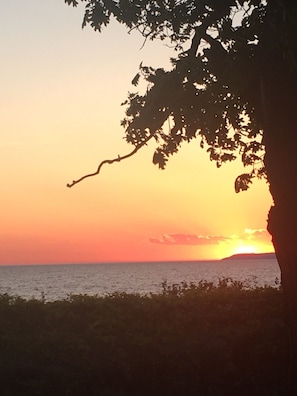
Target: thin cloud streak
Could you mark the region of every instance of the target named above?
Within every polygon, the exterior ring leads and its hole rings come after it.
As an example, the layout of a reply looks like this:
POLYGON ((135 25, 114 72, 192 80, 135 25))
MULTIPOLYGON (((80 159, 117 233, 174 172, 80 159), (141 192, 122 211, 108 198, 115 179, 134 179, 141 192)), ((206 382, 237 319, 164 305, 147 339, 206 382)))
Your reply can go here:
POLYGON ((223 236, 213 235, 209 235, 205 236, 192 234, 182 234, 178 233, 174 234, 164 234, 158 238, 149 238, 149 242, 154 244, 169 245, 195 245, 199 246, 204 245, 215 245, 223 242, 227 243, 236 240, 247 241, 266 240, 270 237, 266 229, 245 229, 242 235, 223 236))
POLYGON ((265 229, 248 229, 248 228, 243 231, 245 232, 244 237, 245 238, 249 240, 255 239, 259 240, 260 239, 267 239, 269 236, 269 234, 267 230, 265 229))
POLYGON ((154 244, 173 245, 214 245, 220 242, 224 242, 229 239, 225 237, 212 235, 208 236, 199 236, 191 234, 164 234, 159 238, 150 238, 149 241, 154 244))

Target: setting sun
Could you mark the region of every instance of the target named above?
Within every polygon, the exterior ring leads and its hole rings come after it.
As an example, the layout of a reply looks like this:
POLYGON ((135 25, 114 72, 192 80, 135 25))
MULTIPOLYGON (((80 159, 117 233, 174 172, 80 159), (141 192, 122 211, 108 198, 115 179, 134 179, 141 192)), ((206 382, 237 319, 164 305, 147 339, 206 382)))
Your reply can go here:
POLYGON ((254 246, 250 245, 244 245, 244 244, 239 246, 235 249, 234 254, 240 254, 253 253, 257 253, 257 249, 254 246))

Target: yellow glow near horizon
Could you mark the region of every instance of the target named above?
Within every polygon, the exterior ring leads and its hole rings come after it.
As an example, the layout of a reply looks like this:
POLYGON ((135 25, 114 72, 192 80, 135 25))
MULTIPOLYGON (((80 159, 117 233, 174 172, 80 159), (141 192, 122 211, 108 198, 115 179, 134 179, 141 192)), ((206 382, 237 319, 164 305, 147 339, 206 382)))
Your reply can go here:
POLYGON ((238 254, 253 253, 257 253, 257 248, 255 246, 247 245, 240 245, 239 247, 235 249, 234 254, 238 254))

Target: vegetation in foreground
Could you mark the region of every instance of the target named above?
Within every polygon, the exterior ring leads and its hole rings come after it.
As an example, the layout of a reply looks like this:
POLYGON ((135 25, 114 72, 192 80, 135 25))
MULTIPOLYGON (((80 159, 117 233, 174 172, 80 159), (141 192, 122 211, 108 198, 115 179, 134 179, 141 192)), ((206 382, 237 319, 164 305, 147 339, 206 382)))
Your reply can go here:
POLYGON ((1 392, 2 396, 37 395, 105 396, 202 395, 281 395, 285 382, 285 361, 284 328, 282 316, 282 293, 280 289, 265 287, 246 289, 242 283, 223 278, 217 287, 210 283, 171 285, 163 284, 163 293, 145 296, 117 293, 103 297, 98 296, 72 295, 63 301, 27 300, 5 294, 0 296, 0 374, 1 392))

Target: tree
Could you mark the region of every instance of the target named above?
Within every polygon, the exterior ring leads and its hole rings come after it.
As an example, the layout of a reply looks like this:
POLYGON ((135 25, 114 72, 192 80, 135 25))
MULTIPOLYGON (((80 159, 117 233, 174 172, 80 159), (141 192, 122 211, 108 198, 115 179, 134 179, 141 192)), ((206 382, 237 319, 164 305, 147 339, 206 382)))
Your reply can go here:
MULTIPOLYGON (((254 177, 266 178, 274 201, 268 216, 268 230, 271 235, 281 272, 285 317, 288 325, 290 345, 290 374, 293 386, 292 393, 297 394, 297 188, 296 180, 297 170, 296 152, 297 148, 297 130, 294 118, 297 113, 297 54, 296 33, 297 3, 293 0, 162 0, 80 0, 86 3, 83 26, 89 25, 98 32, 114 18, 131 30, 138 30, 146 40, 161 39, 174 46, 177 56, 172 61, 171 70, 140 65, 139 71, 132 82, 136 87, 142 78, 148 85, 145 94, 130 93, 126 102, 126 118, 122 121, 127 141, 135 147, 128 156, 132 155, 152 138, 159 144, 153 156, 153 162, 163 169, 169 157, 178 151, 182 143, 198 138, 202 147, 206 147, 211 159, 219 166, 240 156, 244 165, 252 169, 236 178, 235 191, 247 190, 254 177)), ((85 178, 98 173, 105 162, 119 161, 120 157, 114 160, 103 161, 95 172, 71 183, 70 187, 85 178)), ((78 6, 79 0, 64 0, 69 5, 78 6)))

